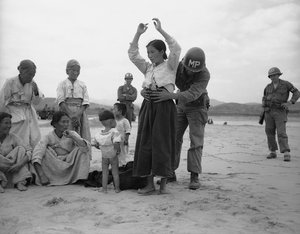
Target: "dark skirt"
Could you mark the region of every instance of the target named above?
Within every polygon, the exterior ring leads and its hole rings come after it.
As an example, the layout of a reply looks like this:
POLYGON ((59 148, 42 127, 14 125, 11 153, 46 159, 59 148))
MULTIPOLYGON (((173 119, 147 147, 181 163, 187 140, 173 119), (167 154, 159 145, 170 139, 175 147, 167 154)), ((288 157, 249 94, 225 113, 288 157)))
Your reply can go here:
POLYGON ((168 177, 172 176, 172 167, 174 163, 175 153, 176 121, 177 116, 176 113, 176 108, 173 100, 156 103, 144 100, 139 113, 138 130, 135 149, 133 173, 134 176, 147 176, 151 175, 164 177, 168 177))

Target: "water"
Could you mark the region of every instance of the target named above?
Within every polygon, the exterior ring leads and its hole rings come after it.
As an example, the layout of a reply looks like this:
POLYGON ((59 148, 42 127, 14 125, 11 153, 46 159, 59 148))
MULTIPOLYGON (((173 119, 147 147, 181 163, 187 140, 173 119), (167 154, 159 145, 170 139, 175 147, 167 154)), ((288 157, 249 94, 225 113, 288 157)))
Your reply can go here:
MULTIPOLYGON (((260 116, 209 116, 213 121, 215 125, 223 125, 225 121, 226 123, 227 121, 227 125, 232 125, 237 126, 235 125, 242 126, 262 126, 258 123, 259 117, 260 116)), ((300 127, 300 117, 294 116, 288 116, 288 120, 287 125, 289 127, 300 127)), ((99 126, 98 116, 94 115, 95 116, 89 116, 90 123, 91 122, 97 122, 99 126)))
MULTIPOLYGON (((226 123, 227 121, 227 125, 239 125, 248 126, 246 125, 253 126, 262 126, 258 123, 259 117, 257 116, 209 116, 213 121, 215 125, 223 125, 225 121, 226 123)), ((288 116, 288 120, 287 125, 289 127, 300 127, 300 118, 298 117, 292 116, 288 116)))

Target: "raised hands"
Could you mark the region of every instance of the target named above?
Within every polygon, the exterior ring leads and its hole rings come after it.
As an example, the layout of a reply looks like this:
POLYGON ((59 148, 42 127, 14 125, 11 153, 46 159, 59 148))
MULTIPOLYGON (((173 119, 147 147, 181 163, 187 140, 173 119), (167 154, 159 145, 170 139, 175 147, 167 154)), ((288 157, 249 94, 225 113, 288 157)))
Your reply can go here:
POLYGON ((160 31, 162 29, 160 20, 158 18, 154 18, 152 19, 155 27, 157 31, 160 31))
POLYGON ((145 23, 141 23, 138 25, 137 32, 137 33, 142 34, 148 29, 148 23, 144 24, 145 23))
MULTIPOLYGON (((137 33, 142 34, 148 29, 148 23, 141 23, 138 25, 137 32, 137 33)), ((157 31, 161 31, 162 29, 160 20, 157 18, 153 18, 152 21, 153 19, 153 23, 157 31)))

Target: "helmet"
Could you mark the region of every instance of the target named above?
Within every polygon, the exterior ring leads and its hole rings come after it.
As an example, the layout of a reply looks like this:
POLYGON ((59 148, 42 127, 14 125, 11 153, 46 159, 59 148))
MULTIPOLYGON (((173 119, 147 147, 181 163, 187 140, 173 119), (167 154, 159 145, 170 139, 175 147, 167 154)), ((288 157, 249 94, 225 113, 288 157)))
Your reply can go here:
POLYGON ((201 48, 197 47, 193 47, 188 50, 183 59, 183 66, 188 70, 194 72, 198 72, 202 70, 204 68, 205 64, 205 56, 204 52, 201 48))
POLYGON ((125 79, 133 79, 133 75, 130 73, 126 73, 125 75, 125 79))
POLYGON ((272 75, 276 75, 279 74, 277 75, 282 75, 282 74, 279 68, 275 67, 273 67, 269 69, 268 73, 268 77, 270 77, 272 75))

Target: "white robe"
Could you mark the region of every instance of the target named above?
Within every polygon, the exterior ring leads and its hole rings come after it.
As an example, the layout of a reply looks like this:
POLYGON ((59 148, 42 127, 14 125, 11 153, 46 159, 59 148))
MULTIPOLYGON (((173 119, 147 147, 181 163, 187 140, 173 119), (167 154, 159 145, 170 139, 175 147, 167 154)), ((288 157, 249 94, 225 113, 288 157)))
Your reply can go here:
MULTIPOLYGON (((45 174, 49 180, 51 185, 63 185, 75 183, 76 181, 81 180, 87 179, 89 171, 90 165, 90 143, 85 140, 87 146, 83 147, 77 146, 73 140, 64 136, 60 138, 55 134, 54 130, 53 130, 41 139, 35 148, 32 155, 31 166, 32 173, 37 175, 35 170, 32 165, 36 162, 40 164, 45 174)), ((36 176, 36 184, 41 185, 40 181, 38 176, 36 176)), ((79 139, 81 137, 78 135, 79 139)))
POLYGON ((18 76, 13 78, 7 79, 0 91, 0 111, 10 113, 12 116, 12 127, 10 132, 15 134, 21 138, 26 146, 31 146, 33 149, 40 139, 41 135, 38 124, 38 119, 36 111, 33 106, 33 104, 37 104, 43 99, 43 95, 40 91, 38 96, 33 95, 33 90, 32 83, 27 83, 23 86, 19 80, 18 76))

